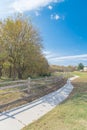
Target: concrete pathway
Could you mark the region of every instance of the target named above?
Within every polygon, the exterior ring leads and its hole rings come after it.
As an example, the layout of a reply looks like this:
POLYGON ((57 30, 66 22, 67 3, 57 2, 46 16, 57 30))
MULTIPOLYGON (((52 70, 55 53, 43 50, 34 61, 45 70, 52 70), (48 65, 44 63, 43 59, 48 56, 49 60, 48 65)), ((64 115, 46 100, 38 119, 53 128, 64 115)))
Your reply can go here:
POLYGON ((63 87, 58 90, 47 95, 42 97, 41 98, 34 101, 25 105, 23 105, 14 109, 10 110, 6 112, 0 113, 0 130, 20 130, 27 125, 33 122, 38 119, 51 110, 60 103, 68 97, 71 92, 73 88, 72 84, 71 84, 70 80, 73 80, 79 77, 77 76, 76 76, 72 78, 66 82, 68 83, 63 86, 63 87))

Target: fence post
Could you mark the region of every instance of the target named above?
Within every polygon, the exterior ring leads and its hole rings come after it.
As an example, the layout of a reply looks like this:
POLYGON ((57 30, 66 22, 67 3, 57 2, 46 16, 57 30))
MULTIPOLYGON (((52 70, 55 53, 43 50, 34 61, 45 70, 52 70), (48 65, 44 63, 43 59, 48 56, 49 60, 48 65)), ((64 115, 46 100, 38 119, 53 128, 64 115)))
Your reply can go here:
POLYGON ((46 75, 45 80, 47 80, 47 76, 46 75))
POLYGON ((28 81, 28 94, 30 91, 30 84, 31 80, 29 76, 28 81))

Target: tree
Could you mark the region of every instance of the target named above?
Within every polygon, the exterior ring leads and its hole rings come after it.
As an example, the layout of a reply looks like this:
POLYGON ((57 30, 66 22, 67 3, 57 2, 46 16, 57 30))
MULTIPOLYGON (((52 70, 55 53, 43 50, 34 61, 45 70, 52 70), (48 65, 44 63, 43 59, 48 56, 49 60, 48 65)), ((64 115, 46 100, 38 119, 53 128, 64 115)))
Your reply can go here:
MULTIPOLYGON (((45 58, 42 53, 42 48, 43 50, 42 44, 42 40, 36 28, 32 25, 31 21, 26 18, 22 16, 18 15, 18 16, 13 19, 14 18, 8 18, 2 22, 1 23, 1 27, 0 25, 1 30, 0 35, 0 42, 6 52, 7 56, 7 58, 5 62, 7 62, 9 66, 9 76, 12 77, 12 75, 14 79, 18 76, 19 79, 24 78, 29 76, 27 75, 32 75, 36 74, 36 75, 41 73, 40 70, 43 69, 43 71, 45 70, 44 66, 41 64, 40 63, 40 59, 42 59, 42 63, 47 62, 45 59, 45 58), (41 69, 39 69, 40 67, 41 69)), ((47 70, 48 68, 48 64, 44 64, 47 65, 47 70)), ((7 66, 6 63, 5 66, 7 66)))
POLYGON ((78 70, 83 70, 84 66, 82 63, 79 63, 78 66, 78 70))
POLYGON ((7 54, 2 45, 0 41, 0 79, 2 75, 3 66, 5 62, 7 59, 7 54))

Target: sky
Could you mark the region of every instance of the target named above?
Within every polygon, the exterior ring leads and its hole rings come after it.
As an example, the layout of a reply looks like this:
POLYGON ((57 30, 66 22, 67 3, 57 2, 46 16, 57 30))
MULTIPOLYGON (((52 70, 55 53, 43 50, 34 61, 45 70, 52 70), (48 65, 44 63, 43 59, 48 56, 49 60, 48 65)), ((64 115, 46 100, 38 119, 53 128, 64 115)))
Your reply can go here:
POLYGON ((43 52, 49 63, 49 64, 64 65, 76 65, 80 63, 80 62, 87 66, 87 1, 85 0, 2 0, 4 1, 0 1, 0 18, 1 20, 9 16, 11 16, 15 14, 16 13, 22 13, 31 19, 34 26, 38 28, 40 34, 43 40, 43 44, 44 48, 43 52))

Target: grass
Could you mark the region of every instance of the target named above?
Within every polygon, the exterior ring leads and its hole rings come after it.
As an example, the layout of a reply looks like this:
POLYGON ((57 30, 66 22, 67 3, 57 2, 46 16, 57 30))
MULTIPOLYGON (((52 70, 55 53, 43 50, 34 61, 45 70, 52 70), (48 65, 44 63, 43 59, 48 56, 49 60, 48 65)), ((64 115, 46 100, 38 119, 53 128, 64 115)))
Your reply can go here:
POLYGON ((50 112, 37 121, 29 125, 22 130, 87 130, 87 73, 79 72, 74 72, 74 74, 76 74, 80 76, 81 77, 73 81, 74 89, 69 98, 65 101, 50 112))
POLYGON ((81 77, 80 79, 86 78, 87 80, 87 72, 82 72, 76 71, 72 73, 75 75, 77 75, 81 77))
POLYGON ((8 90, 0 90, 0 105, 8 103, 16 100, 21 98, 22 96, 23 98, 24 93, 22 92, 13 92, 15 93, 9 92, 9 88, 8 90))
POLYGON ((11 81, 14 79, 6 77, 1 77, 0 80, 0 82, 11 81))
POLYGON ((66 78, 69 78, 74 76, 74 74, 70 72, 55 72, 51 75, 56 76, 62 76, 66 78))
POLYGON ((27 85, 26 86, 22 86, 13 88, 9 88, 2 90, 0 90, 0 112, 8 110, 16 107, 27 103, 32 101, 45 95, 58 89, 63 86, 66 82, 66 79, 61 79, 60 81, 54 82, 54 80, 51 80, 51 81, 50 85, 49 82, 46 81, 46 83, 44 79, 43 81, 41 80, 37 80, 34 85, 35 86, 31 86, 30 93, 27 92, 27 85), (26 90, 22 90, 25 89, 26 89, 26 90))

